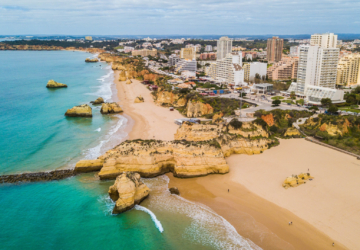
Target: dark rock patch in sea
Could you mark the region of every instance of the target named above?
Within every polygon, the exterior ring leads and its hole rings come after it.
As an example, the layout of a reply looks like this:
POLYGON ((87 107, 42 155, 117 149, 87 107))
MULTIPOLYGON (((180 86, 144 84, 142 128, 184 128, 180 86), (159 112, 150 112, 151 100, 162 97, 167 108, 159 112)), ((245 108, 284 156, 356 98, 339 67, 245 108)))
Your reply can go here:
POLYGON ((77 174, 74 170, 53 170, 55 171, 46 172, 26 173, 10 175, 6 175, 0 176, 0 183, 8 183, 27 182, 31 182, 48 181, 59 180, 74 176, 77 174))

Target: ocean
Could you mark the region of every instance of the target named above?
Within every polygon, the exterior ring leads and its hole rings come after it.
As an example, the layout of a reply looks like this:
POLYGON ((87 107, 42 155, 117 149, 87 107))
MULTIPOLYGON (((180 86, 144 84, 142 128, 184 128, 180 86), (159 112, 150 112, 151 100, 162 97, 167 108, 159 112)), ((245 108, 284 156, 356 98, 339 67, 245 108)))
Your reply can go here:
MULTIPOLYGON (((231 224, 215 213, 210 208, 185 200, 181 196, 171 195, 168 190, 168 177, 164 176, 143 180, 151 190, 150 197, 130 211, 116 216, 110 214, 114 205, 107 193, 109 187, 115 181, 99 181, 95 173, 89 173, 59 181, 15 184, 0 184, 0 249, 167 249, 260 249, 255 245, 238 234, 231 224)), ((52 170, 64 168, 72 168, 79 159, 94 159, 109 149, 122 142, 127 135, 125 129, 129 122, 123 115, 100 115, 100 107, 93 106, 93 118, 68 118, 64 116, 66 110, 76 105, 87 103, 101 96, 107 101, 117 101, 116 89, 113 83, 114 75, 109 65, 105 63, 84 63, 85 58, 95 56, 84 52, 60 51, 0 51, 0 101, 0 139, 0 174, 6 174, 52 170), (57 89, 46 89, 46 82, 51 79, 67 84, 69 88, 57 89)))

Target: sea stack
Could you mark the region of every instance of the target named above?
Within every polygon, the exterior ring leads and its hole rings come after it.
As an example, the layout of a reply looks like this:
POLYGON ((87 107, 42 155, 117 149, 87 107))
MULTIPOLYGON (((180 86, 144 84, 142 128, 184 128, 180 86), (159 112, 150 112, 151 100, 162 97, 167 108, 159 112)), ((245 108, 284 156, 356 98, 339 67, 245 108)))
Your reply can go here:
POLYGON ((53 80, 49 80, 46 86, 48 88, 66 88, 69 87, 65 84, 59 83, 53 80))
POLYGON ((126 84, 131 84, 132 83, 130 79, 127 79, 126 82, 126 84))
POLYGON ((98 59, 97 58, 89 59, 91 58, 87 58, 86 57, 85 62, 93 63, 98 62, 98 59))
POLYGON ((89 105, 85 104, 77 106, 75 106, 72 108, 67 110, 67 113, 66 111, 65 116, 74 117, 92 117, 92 109, 89 105))
POLYGON ((136 97, 134 102, 136 103, 140 103, 144 102, 144 98, 140 95, 136 97))
POLYGON ((94 101, 89 102, 95 105, 104 103, 104 99, 101 97, 98 98, 94 101))
POLYGON ((140 204, 142 200, 148 197, 150 190, 140 179, 140 175, 137 173, 128 172, 124 172, 116 178, 114 185, 110 187, 108 192, 111 199, 115 202, 115 206, 112 213, 117 214, 124 212, 133 208, 136 204, 140 204))
POLYGON ((120 107, 118 103, 114 102, 112 103, 103 103, 100 111, 103 114, 119 113, 123 112, 122 108, 120 107))

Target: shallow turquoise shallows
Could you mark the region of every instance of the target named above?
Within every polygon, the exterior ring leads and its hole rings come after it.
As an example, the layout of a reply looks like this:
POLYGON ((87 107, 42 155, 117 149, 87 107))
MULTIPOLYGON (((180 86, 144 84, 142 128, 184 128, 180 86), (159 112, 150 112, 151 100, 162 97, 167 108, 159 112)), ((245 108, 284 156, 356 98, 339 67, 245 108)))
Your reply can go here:
MULTIPOLYGON (((85 249, 89 250, 106 249, 176 249, 253 249, 257 246, 240 236, 228 222, 207 208, 170 194, 168 187, 169 180, 167 175, 143 180, 151 190, 150 196, 138 206, 128 212, 115 216, 111 214, 114 204, 108 196, 108 189, 115 181, 99 181, 95 173, 89 173, 59 181, 15 184, 0 184, 0 249, 38 250, 47 249, 85 249)), ((93 118, 64 118, 66 110, 76 105, 88 103, 100 96, 109 101, 116 101, 116 90, 113 85, 113 73, 106 63, 84 63, 85 58, 93 55, 81 52, 59 51, 0 51, 0 157, 1 161, 0 174, 54 170, 58 168, 73 167, 76 160, 85 158, 93 159, 123 140, 126 136, 125 129, 128 120, 121 115, 107 116, 100 115, 100 107, 93 107, 93 118), (69 88, 50 90, 45 87, 49 79, 67 84, 69 88)))

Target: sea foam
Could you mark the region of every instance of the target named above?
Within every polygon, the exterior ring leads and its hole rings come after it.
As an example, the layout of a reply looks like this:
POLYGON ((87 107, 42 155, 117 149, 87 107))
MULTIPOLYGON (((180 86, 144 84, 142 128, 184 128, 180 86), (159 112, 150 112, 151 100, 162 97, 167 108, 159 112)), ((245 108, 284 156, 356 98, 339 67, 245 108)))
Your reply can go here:
POLYGON ((148 209, 144 207, 139 205, 135 205, 135 209, 138 210, 143 211, 147 213, 151 216, 152 221, 154 222, 157 229, 162 233, 164 230, 161 223, 156 217, 154 213, 148 209))

